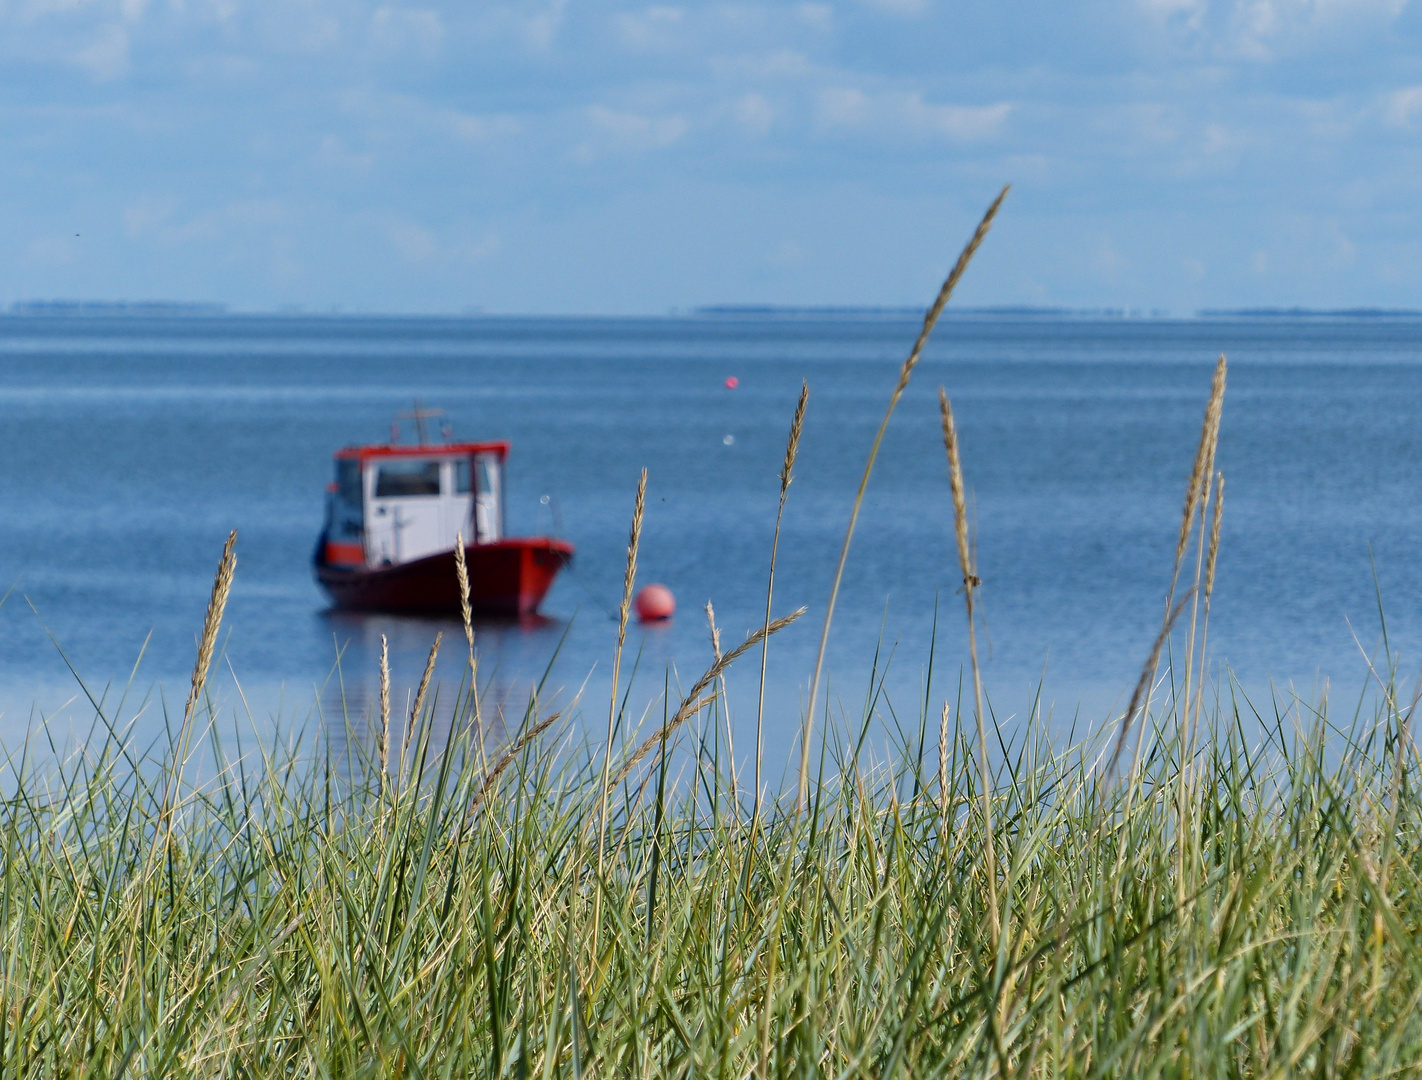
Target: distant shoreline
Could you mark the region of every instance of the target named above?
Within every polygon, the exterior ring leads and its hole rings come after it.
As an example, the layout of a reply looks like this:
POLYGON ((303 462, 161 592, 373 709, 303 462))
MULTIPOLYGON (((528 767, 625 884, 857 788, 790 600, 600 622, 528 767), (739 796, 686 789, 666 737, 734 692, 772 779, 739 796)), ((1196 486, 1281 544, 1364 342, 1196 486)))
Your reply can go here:
POLYGON ((224 303, 161 301, 29 300, 9 304, 8 313, 14 315, 102 316, 121 315, 152 316, 211 316, 232 314, 224 303))
MULTIPOLYGON (((377 319, 495 320, 500 319, 835 319, 921 319, 924 308, 914 306, 718 304, 651 314, 555 314, 499 313, 476 310, 416 313, 307 310, 292 304, 273 311, 233 310, 225 303, 169 301, 28 300, 15 302, 0 310, 0 317, 96 318, 377 319)), ((1236 321, 1308 319, 1323 320, 1422 320, 1422 309, 1367 307, 1320 309, 1300 307, 1262 307, 1223 309, 1200 309, 1191 314, 1175 314, 1164 309, 1052 307, 1048 306, 1008 305, 948 308, 943 317, 961 319, 1088 320, 1131 321, 1236 321)))

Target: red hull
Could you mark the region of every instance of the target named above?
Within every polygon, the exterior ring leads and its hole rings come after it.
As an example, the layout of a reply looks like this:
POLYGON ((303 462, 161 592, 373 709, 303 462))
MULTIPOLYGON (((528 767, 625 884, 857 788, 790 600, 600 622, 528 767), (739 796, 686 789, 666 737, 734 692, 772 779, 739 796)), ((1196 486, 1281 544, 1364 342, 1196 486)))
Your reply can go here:
MULTIPOLYGON (((454 550, 399 565, 376 568, 332 566, 324 561, 324 544, 318 545, 315 566, 316 578, 338 608, 438 614, 456 613, 461 609, 454 550)), ((472 609, 477 613, 517 616, 535 613, 558 571, 572 559, 573 545, 558 539, 534 536, 465 547, 472 609)))

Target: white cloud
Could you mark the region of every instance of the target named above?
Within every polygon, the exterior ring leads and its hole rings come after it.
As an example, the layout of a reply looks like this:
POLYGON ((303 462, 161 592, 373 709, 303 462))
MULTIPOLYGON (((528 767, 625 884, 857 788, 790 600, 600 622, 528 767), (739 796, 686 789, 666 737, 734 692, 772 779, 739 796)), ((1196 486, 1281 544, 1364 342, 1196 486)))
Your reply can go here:
POLYGON ((67 266, 74 262, 75 246, 72 237, 66 236, 49 236, 36 238, 27 245, 26 252, 31 262, 46 266, 67 266))
POLYGON ((122 218, 125 234, 131 238, 137 238, 150 233, 163 226, 170 219, 176 208, 174 200, 145 197, 123 209, 122 218))
POLYGON ((554 0, 547 7, 528 18, 523 23, 524 34, 530 45, 539 50, 546 50, 550 48, 562 25, 567 0, 554 0))
POLYGON ((676 32, 684 20, 684 12, 678 8, 662 5, 655 5, 635 13, 625 12, 618 15, 616 21, 619 36, 624 46, 641 51, 659 51, 667 49, 676 44, 676 32))
POLYGON ((1383 101, 1383 114, 1387 122, 1394 126, 1405 128, 1411 127, 1415 119, 1422 115, 1422 85, 1399 89, 1386 95, 1383 101))
POLYGON ((404 260, 416 263, 428 261, 438 252, 438 246, 433 233, 417 225, 407 223, 393 223, 386 228, 387 239, 404 260))
POLYGON ((180 215, 177 200, 168 196, 143 195, 123 208, 121 215, 125 234, 130 240, 154 242, 165 245, 193 244, 206 245, 225 237, 248 234, 255 228, 264 228, 281 222, 285 216, 285 209, 276 200, 240 200, 203 211, 186 218, 180 215))
POLYGON ((799 79, 811 74, 815 69, 803 52, 787 48, 765 53, 712 58, 709 65, 717 76, 745 78, 757 80, 770 79, 799 79))
POLYGON ((563 26, 567 0, 515 0, 511 3, 467 6, 459 9, 460 17, 450 21, 463 23, 476 39, 499 50, 512 41, 536 53, 546 52, 552 48, 563 26))
POLYGON ((733 112, 737 121, 743 126, 756 134, 764 136, 769 133, 775 117, 775 110, 767 99, 759 93, 747 93, 738 99, 733 107, 733 112))
POLYGON ((1179 20, 1195 28, 1201 24, 1207 9, 1206 0, 1141 0, 1141 5, 1146 12, 1158 18, 1169 20, 1179 20))
POLYGON ((427 267, 442 266, 469 266, 497 255, 503 246, 499 234, 490 232, 477 239, 462 235, 463 230, 457 225, 444 224, 437 228, 417 223, 397 214, 378 214, 360 219, 368 228, 372 226, 401 260, 409 264, 427 267))
POLYGON ((1332 248, 1335 265, 1340 266, 1350 266, 1355 263, 1357 255, 1357 247, 1350 237, 1346 234, 1341 224, 1336 221, 1329 221, 1325 227, 1324 231, 1326 243, 1332 248))
MULTIPOLYGON (((474 114, 451 108, 443 108, 425 98, 408 94, 382 94, 364 90, 347 90, 336 96, 344 113, 360 122, 363 130, 361 141, 407 140, 436 133, 444 140, 451 138, 466 143, 483 143, 518 133, 522 129, 519 119, 507 114, 474 114)), ((341 149, 333 144, 331 150, 341 149)))
POLYGON ((1094 246, 1092 261, 1095 269, 1106 279, 1115 279, 1131 269, 1131 260, 1120 251, 1111 236, 1100 236, 1094 246))
POLYGON ((1332 50, 1386 26, 1400 15, 1410 0, 1136 0, 1139 11, 1180 39, 1199 46, 1221 58, 1266 62, 1282 55, 1332 50))
POLYGON ((963 141, 979 140, 996 134, 1003 127, 1013 107, 1006 103, 978 106, 936 104, 925 101, 921 93, 888 93, 871 95, 854 88, 833 88, 822 91, 819 96, 819 118, 822 125, 832 128, 867 129, 882 133, 901 132, 921 136, 944 136, 963 141))
POLYGON ((502 240, 500 236, 494 233, 488 233, 482 240, 458 245, 455 253, 466 263, 474 262, 489 258, 499 253, 502 248, 502 240))
MULTIPOLYGON (((646 150, 668 147, 686 135, 689 126, 685 118, 679 115, 653 116, 627 111, 615 110, 599 104, 586 109, 586 115, 597 137, 597 143, 630 150, 646 150)), ((577 156, 582 160, 590 160, 596 156, 596 148, 591 141, 580 146, 577 156)))
POLYGON ((26 0, 18 6, 17 13, 22 24, 36 22, 53 15, 60 15, 74 11, 89 5, 96 0, 26 0))
POLYGON ((352 173, 360 173, 367 172, 375 161, 375 155, 369 152, 357 152, 350 150, 340 135, 328 134, 322 138, 316 156, 320 163, 339 172, 352 173))
POLYGON ((127 29, 119 25, 110 25, 101 29, 96 39, 76 52, 73 57, 73 62, 97 80, 107 81, 119 78, 129 71, 129 41, 127 29))
POLYGON ((1098 118, 1098 124, 1106 130, 1123 128, 1133 136, 1157 146, 1169 146, 1180 138, 1179 127, 1180 118, 1176 110, 1155 102, 1129 104, 1119 109, 1109 110, 1098 118))
POLYGON ((1219 123, 1210 123, 1205 126, 1202 141, 1202 150, 1207 155, 1215 156, 1243 148, 1249 141, 1242 133, 1234 131, 1219 123))
POLYGON ((798 5, 796 9, 796 14, 801 22, 822 32, 830 30, 833 26, 834 9, 827 3, 811 2, 806 1, 798 5))
POLYGON ((868 123, 871 110, 869 97, 859 90, 850 88, 835 88, 822 91, 819 96, 819 113, 821 121, 830 126, 858 127, 868 123))
POLYGON ((371 16, 371 37, 377 46, 391 52, 413 52, 426 57, 438 55, 445 33, 440 13, 430 9, 412 9, 380 7, 371 16))
POLYGON ((874 8, 899 16, 915 16, 921 14, 927 10, 928 4, 927 0, 861 0, 865 3, 874 8))
POLYGON ((480 115, 465 113, 453 110, 444 110, 435 114, 438 121, 446 126, 451 133, 463 141, 476 142, 484 142, 497 137, 515 134, 521 129, 517 120, 511 116, 500 114, 480 115))
POLYGON ((1269 59, 1281 52, 1327 48, 1331 38, 1345 38, 1372 25, 1389 22, 1402 12, 1407 0, 1236 0, 1229 25, 1230 37, 1228 44, 1238 55, 1252 59, 1269 59))
POLYGON ((805 254, 800 245, 794 239, 785 239, 768 254, 768 261, 774 265, 782 267, 794 267, 804 262, 805 254))

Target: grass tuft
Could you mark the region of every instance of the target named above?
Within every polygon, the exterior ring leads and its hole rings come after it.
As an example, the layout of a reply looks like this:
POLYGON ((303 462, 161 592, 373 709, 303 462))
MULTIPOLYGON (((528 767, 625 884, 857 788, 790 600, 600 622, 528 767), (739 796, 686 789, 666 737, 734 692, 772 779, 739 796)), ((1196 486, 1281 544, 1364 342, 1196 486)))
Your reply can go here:
POLYGON ((376 755, 330 770, 278 742, 181 792, 172 836, 164 843, 163 781, 179 764, 171 757, 128 769, 114 744, 95 744, 46 772, 15 776, 0 807, 0 944, 4 955, 0 1069, 7 1076, 536 1076, 572 1075, 723 1076, 1384 1076, 1422 1064, 1422 904, 1417 755, 1397 709, 1344 731, 1295 702, 1257 746, 1245 745, 1248 709, 1220 708, 1180 814, 1174 739, 1154 739, 1128 792, 1092 766, 1097 746, 1055 749, 1040 723, 1020 731, 991 775, 992 833, 987 833, 972 729, 949 728, 943 788, 901 798, 917 762, 908 751, 871 767, 850 760, 850 732, 831 734, 845 752, 807 815, 792 800, 763 803, 757 829, 728 784, 640 783, 660 767, 615 750, 618 791, 603 853, 585 825, 600 811, 603 743, 566 745, 571 730, 555 715, 531 723, 485 773, 468 727, 431 763, 384 790, 376 755), (984 851, 999 853, 1001 945, 993 949, 984 851), (1179 896, 1181 851, 1191 879, 1179 896))

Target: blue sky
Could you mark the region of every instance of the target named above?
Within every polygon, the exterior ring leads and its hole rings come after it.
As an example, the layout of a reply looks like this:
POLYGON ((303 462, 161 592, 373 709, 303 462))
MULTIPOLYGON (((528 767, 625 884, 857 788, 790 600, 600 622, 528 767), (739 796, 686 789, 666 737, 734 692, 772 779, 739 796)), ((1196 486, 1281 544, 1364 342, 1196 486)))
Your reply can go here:
POLYGON ((0 303, 39 298, 212 300, 244 309, 640 313, 718 303, 921 304, 927 300, 984 206, 1004 181, 1015 189, 960 295, 962 303, 1132 307, 1175 311, 1259 305, 1422 306, 1422 0, 812 0, 631 4, 558 0, 402 5, 342 0, 0 0, 0 303))

